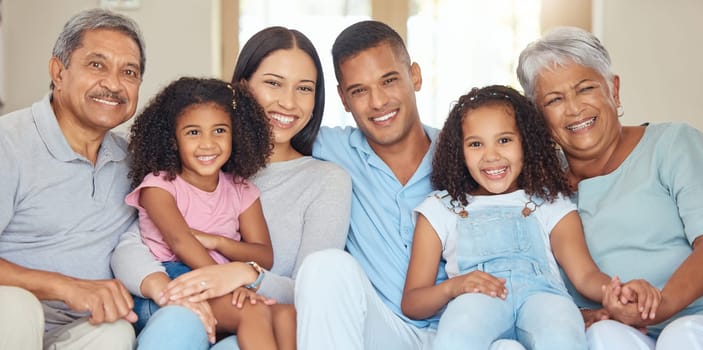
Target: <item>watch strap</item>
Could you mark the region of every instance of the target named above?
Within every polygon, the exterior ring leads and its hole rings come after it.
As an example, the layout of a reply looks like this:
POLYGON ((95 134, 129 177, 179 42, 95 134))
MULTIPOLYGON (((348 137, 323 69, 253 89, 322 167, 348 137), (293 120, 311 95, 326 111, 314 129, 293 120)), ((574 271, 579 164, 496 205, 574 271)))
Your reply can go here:
POLYGON ((254 289, 258 288, 264 278, 265 270, 255 262, 254 261, 250 261, 245 263, 255 269, 258 273, 258 275, 257 279, 253 282, 244 286, 245 288, 250 289, 254 289))

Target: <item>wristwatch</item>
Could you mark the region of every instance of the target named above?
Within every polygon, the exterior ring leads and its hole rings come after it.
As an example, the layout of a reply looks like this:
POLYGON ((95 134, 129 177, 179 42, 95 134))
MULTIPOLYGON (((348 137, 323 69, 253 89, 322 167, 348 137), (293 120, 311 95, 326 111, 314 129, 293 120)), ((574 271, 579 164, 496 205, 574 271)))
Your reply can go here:
POLYGON ((262 281, 264 276, 265 270, 255 262, 253 261, 248 261, 250 262, 246 262, 246 264, 252 267, 258 274, 258 275, 257 279, 253 282, 244 286, 245 288, 253 290, 257 288, 258 288, 262 281))

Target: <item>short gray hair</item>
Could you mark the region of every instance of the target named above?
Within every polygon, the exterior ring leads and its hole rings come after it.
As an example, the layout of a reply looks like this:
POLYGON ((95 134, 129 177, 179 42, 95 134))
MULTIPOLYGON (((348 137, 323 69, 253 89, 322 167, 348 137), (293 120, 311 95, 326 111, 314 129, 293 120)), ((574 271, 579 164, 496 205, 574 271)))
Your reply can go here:
MULTIPOLYGON (((72 53, 82 45, 83 34, 89 30, 105 29, 114 30, 122 33, 129 37, 136 43, 140 50, 140 70, 142 75, 144 74, 146 61, 145 52, 145 44, 140 29, 135 21, 123 15, 107 10, 98 8, 81 11, 69 20, 64 26, 62 31, 56 41, 52 52, 52 56, 56 57, 61 61, 64 66, 68 67, 72 53)), ((53 81, 50 86, 53 90, 53 81)))
POLYGON ((541 38, 531 43, 521 52, 517 69, 517 76, 526 96, 534 103, 536 98, 535 93, 535 85, 538 76, 543 69, 552 69, 558 66, 564 66, 572 62, 595 70, 606 80, 609 90, 612 91, 612 79, 614 75, 611 69, 611 60, 609 54, 598 38, 591 33, 582 29, 574 27, 557 27, 547 33, 541 38))

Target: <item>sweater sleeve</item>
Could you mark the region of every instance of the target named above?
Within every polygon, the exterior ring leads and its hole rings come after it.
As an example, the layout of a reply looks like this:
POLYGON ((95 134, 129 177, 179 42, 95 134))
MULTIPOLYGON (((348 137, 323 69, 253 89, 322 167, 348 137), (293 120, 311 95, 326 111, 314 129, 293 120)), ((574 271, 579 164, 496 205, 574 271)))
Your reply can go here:
POLYGON ((292 277, 282 276, 267 271, 257 293, 275 299, 278 303, 293 304, 294 280, 300 266, 307 255, 320 250, 332 248, 342 250, 345 244, 349 227, 351 204, 351 180, 348 174, 338 166, 328 163, 328 169, 317 186, 318 192, 316 199, 311 201, 304 215, 304 224, 301 242, 295 261, 292 277))
POLYGON ((111 257, 111 266, 114 276, 121 281, 132 294, 137 296, 144 297, 140 291, 141 284, 145 277, 154 272, 165 272, 164 268, 155 258, 141 239, 138 227, 138 221, 135 219, 133 223, 126 232, 121 235, 111 257))

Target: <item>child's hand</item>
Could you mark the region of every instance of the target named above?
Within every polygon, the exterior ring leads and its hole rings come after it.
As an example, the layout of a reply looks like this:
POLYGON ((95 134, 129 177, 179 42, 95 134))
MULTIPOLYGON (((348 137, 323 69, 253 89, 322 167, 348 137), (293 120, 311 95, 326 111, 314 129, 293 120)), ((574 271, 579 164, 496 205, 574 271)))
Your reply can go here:
POLYGON ((638 328, 646 326, 646 322, 641 318, 641 314, 638 310, 637 304, 633 302, 621 303, 623 285, 621 283, 618 277, 614 277, 608 285, 603 285, 602 288, 603 293, 602 304, 609 314, 610 318, 631 326, 638 328))
POLYGON ((175 300, 183 298, 187 298, 191 302, 198 302, 225 295, 245 284, 245 280, 236 277, 243 276, 242 271, 250 272, 251 268, 243 263, 233 262, 232 263, 213 265, 203 267, 190 271, 169 282, 166 288, 161 294, 158 300, 159 305, 171 300, 175 300))
POLYGON ((620 297, 620 302, 624 304, 629 303, 637 303, 638 309, 643 320, 655 318, 658 307, 661 301, 661 292, 655 287, 645 280, 641 279, 632 280, 622 285, 622 289, 620 297))
POLYGON ((611 318, 607 310, 603 308, 600 309, 580 309, 581 313, 584 320, 585 326, 586 329, 596 322, 611 318))
POLYGON ((218 244, 221 236, 210 234, 197 230, 191 228, 190 231, 193 236, 198 240, 203 247, 209 250, 217 250, 218 244))
POLYGON ((260 301, 266 305, 272 305, 277 302, 273 299, 269 299, 264 296, 260 295, 253 291, 243 287, 239 287, 233 291, 232 296, 232 304, 241 309, 243 306, 246 299, 249 299, 250 304, 255 304, 260 301))
POLYGON ((454 281, 451 286, 451 294, 452 298, 465 293, 480 293, 494 297, 498 297, 502 299, 506 299, 508 291, 505 287, 506 280, 503 278, 497 278, 485 272, 476 270, 463 275, 454 277, 454 281))

